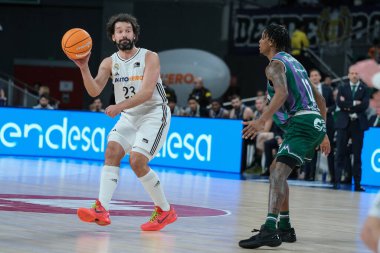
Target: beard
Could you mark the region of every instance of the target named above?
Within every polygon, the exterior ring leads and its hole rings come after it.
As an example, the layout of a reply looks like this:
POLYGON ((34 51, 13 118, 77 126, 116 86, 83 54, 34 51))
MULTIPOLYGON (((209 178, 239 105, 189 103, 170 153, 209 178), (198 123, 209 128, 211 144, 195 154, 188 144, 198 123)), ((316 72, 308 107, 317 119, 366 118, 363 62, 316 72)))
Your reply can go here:
POLYGON ((117 48, 122 51, 124 51, 131 50, 134 46, 135 42, 133 39, 133 41, 129 39, 124 39, 120 41, 118 42, 120 43, 116 43, 117 48))

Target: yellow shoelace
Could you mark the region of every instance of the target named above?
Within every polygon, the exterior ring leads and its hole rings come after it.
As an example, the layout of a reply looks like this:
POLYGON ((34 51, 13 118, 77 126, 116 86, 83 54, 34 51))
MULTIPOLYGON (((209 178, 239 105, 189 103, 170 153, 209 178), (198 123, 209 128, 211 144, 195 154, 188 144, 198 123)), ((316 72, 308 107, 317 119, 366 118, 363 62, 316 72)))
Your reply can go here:
POLYGON ((158 218, 159 214, 157 211, 157 208, 155 208, 155 209, 152 213, 150 220, 150 222, 152 222, 156 220, 158 218))

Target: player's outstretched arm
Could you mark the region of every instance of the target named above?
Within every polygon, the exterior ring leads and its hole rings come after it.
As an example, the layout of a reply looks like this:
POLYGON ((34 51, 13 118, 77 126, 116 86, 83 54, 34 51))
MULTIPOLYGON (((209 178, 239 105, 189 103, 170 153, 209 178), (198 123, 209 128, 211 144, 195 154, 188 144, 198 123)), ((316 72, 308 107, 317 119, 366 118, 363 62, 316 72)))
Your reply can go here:
POLYGON ((92 77, 88 64, 90 54, 85 57, 85 58, 77 60, 73 60, 78 67, 80 68, 84 84, 85 87, 88 93, 91 97, 97 97, 102 91, 107 83, 108 78, 111 76, 111 71, 112 61, 111 57, 108 57, 103 60, 99 67, 98 73, 96 77, 94 78, 92 77))

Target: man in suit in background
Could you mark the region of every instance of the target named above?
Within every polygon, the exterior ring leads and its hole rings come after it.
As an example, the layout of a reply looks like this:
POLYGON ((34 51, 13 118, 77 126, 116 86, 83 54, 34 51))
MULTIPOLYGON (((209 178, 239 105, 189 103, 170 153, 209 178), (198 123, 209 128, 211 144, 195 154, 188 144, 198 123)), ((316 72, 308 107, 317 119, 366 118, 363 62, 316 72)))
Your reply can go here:
POLYGON ((376 107, 376 115, 371 116, 369 120, 369 127, 380 127, 380 107, 376 107))
POLYGON ((366 84, 360 81, 358 73, 354 66, 350 66, 348 75, 349 81, 345 83, 338 88, 337 103, 340 109, 335 125, 337 130, 337 148, 335 168, 335 179, 334 188, 339 190, 342 171, 345 166, 345 159, 348 141, 350 137, 352 140, 352 150, 354 158, 354 163, 352 167, 352 173, 355 185, 355 191, 366 191, 360 184, 362 171, 361 152, 363 144, 364 131, 368 129, 368 121, 365 112, 369 105, 369 91, 366 84))
MULTIPOLYGON (((333 95, 333 91, 331 87, 327 85, 321 83, 321 76, 320 72, 316 69, 311 69, 309 72, 309 78, 312 84, 319 93, 324 97, 326 104, 327 112, 326 119, 326 123, 327 133, 330 143, 332 152, 328 156, 328 167, 332 184, 335 180, 334 161, 334 145, 333 145, 335 129, 334 126, 334 121, 332 113, 336 110, 336 104, 333 95)), ((315 176, 317 157, 317 151, 316 151, 313 158, 310 163, 305 163, 305 180, 310 181, 315 181, 315 176)))

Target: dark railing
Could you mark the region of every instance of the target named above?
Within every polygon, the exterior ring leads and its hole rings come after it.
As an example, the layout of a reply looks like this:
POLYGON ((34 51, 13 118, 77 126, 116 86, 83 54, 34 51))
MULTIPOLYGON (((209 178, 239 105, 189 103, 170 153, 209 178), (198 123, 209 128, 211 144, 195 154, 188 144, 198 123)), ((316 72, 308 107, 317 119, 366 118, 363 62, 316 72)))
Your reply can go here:
MULTIPOLYGON (((0 88, 4 89, 6 100, 5 104, 8 106, 17 107, 31 107, 37 104, 39 99, 38 92, 35 88, 28 84, 19 80, 8 74, 0 72, 0 88)), ((58 108, 59 102, 57 99, 50 97, 50 98, 58 108)))

